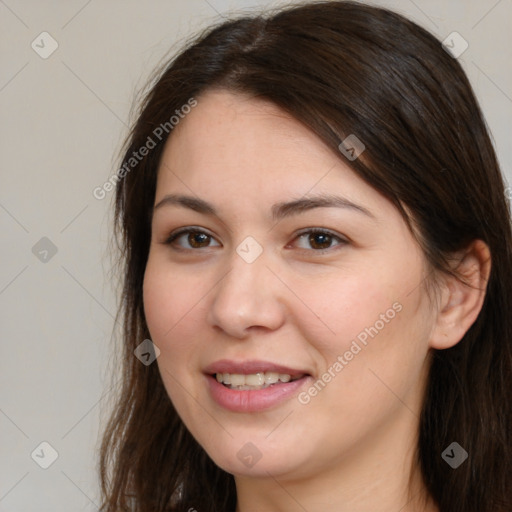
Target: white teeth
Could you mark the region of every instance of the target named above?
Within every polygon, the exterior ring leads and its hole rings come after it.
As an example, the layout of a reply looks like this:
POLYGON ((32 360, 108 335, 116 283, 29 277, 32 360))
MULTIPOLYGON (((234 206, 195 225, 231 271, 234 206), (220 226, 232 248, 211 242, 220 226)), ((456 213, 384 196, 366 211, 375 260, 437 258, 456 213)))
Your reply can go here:
MULTIPOLYGON (((230 381, 229 383, 233 386, 241 386, 246 384, 246 380, 245 375, 239 374, 231 374, 230 377, 230 381)), ((224 374, 225 378, 226 374, 224 374)))
POLYGON ((273 384, 279 381, 279 374, 275 372, 267 372, 263 375, 265 375, 265 383, 268 384, 273 384))
POLYGON ((279 381, 286 383, 291 381, 292 377, 288 374, 280 374, 276 372, 258 372, 258 373, 246 375, 242 374, 217 373, 215 376, 217 381, 224 384, 233 389, 242 390, 248 390, 263 389, 277 383, 279 381))
POLYGON ((264 384, 265 382, 265 378, 263 373, 259 373, 255 374, 245 375, 245 385, 252 386, 260 386, 264 384))

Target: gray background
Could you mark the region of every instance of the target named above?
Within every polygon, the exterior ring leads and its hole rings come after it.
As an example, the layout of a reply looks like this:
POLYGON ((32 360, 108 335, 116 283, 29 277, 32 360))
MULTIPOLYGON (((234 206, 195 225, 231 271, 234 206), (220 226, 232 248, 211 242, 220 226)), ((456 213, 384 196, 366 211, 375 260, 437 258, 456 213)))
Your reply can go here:
MULTIPOLYGON (((119 150, 130 121, 130 111, 136 93, 156 65, 189 35, 231 11, 279 4, 275 2, 211 0, 170 1, 98 0, 48 1, 0 0, 1 67, 0 72, 0 152, 1 164, 0 219, 2 242, 0 273, 1 348, 0 369, 0 511, 96 511, 99 500, 95 466, 99 432, 111 399, 112 373, 108 366, 114 346, 110 340, 117 308, 108 247, 112 192, 103 200, 94 199, 92 189, 103 184, 117 168, 119 150), (58 49, 45 60, 30 46, 33 40, 48 51, 49 40, 42 44, 39 35, 46 30, 58 42, 58 49), (45 440, 58 452, 58 459, 46 470, 37 465, 51 462, 51 450, 46 447, 35 449, 45 440), (47 241, 38 242, 46 236, 58 251, 53 255, 47 241)), ((512 115, 512 39, 509 25, 512 18, 511 0, 490 0, 390 0, 374 3, 392 7, 444 38, 457 30, 470 45, 460 58, 475 89, 494 138, 502 168, 512 184, 510 130, 512 115)))

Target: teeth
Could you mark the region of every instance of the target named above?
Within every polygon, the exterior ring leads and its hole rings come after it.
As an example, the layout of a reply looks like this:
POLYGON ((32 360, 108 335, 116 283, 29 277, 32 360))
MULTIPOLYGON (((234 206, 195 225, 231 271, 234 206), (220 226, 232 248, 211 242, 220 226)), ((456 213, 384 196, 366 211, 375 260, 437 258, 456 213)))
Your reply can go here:
MULTIPOLYGON (((242 374, 217 373, 215 377, 218 382, 223 384, 232 389, 243 390, 248 390, 263 389, 277 383, 279 381, 286 383, 292 380, 292 377, 288 374, 280 374, 276 372, 258 372, 260 373, 246 375, 242 374)), ((301 377, 296 377, 294 380, 301 377)))
MULTIPOLYGON (((240 376, 243 377, 244 382, 239 385, 241 385, 246 384, 244 385, 253 386, 260 386, 264 384, 265 382, 265 378, 263 373, 259 373, 255 374, 252 374, 244 376, 240 376)), ((234 384, 233 381, 232 384, 234 384)))
MULTIPOLYGON (((240 386, 245 385, 246 382, 245 375, 239 374, 233 374, 229 375, 230 381, 229 383, 233 386, 240 386)), ((224 376, 226 375, 225 373, 224 376)))
POLYGON ((265 383, 268 384, 273 384, 279 381, 279 374, 276 372, 267 372, 263 375, 265 375, 265 383))

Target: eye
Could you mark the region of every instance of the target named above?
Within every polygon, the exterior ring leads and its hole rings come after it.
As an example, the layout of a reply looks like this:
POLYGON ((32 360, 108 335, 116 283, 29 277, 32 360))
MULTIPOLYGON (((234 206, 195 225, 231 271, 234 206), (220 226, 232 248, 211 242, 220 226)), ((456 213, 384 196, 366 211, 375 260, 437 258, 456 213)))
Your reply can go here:
POLYGON ((184 228, 170 235, 164 243, 170 245, 176 245, 180 248, 189 250, 206 248, 220 245, 213 236, 206 232, 199 229, 184 228), (210 244, 214 241, 213 245, 210 244))
MULTIPOLYGON (((344 245, 349 242, 338 235, 324 229, 308 229, 298 234, 293 243, 300 249, 311 250, 318 252, 326 251, 338 245, 344 245)), ((202 230, 188 227, 171 234, 164 242, 167 245, 173 245, 186 250, 202 249, 210 247, 220 247, 221 245, 212 235, 202 230)))
POLYGON ((332 248, 339 245, 344 245, 348 243, 348 241, 337 235, 327 230, 321 229, 310 229, 299 234, 294 241, 300 249, 313 250, 317 252, 321 252, 332 248))

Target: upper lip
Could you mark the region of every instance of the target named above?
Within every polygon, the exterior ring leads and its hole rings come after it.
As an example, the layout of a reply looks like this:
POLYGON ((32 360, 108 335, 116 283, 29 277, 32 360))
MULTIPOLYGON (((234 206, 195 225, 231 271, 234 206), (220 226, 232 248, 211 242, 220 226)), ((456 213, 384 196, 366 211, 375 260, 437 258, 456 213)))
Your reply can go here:
POLYGON ((282 365, 270 362, 259 360, 255 360, 235 361, 224 359, 223 360, 219 360, 207 366, 204 370, 205 373, 211 375, 218 373, 241 374, 245 374, 245 375, 263 372, 275 372, 281 374, 287 374, 293 377, 306 375, 310 374, 305 370, 295 369, 282 365))

